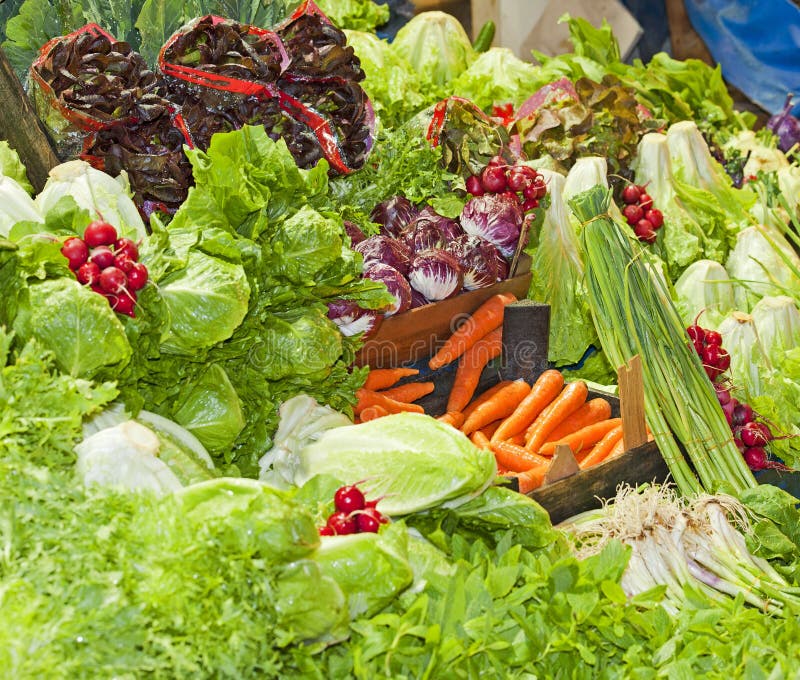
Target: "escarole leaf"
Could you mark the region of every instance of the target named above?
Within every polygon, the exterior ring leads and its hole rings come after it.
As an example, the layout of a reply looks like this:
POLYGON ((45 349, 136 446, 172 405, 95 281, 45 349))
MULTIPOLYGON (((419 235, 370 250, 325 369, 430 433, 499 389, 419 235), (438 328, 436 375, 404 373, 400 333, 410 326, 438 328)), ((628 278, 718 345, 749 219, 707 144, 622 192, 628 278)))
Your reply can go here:
POLYGON ((558 365, 570 365, 579 361, 589 346, 598 341, 588 306, 583 282, 584 274, 583 258, 577 234, 570 220, 570 214, 563 197, 566 180, 561 174, 542 169, 542 173, 547 183, 550 203, 544 212, 544 217, 535 246, 527 248, 532 257, 531 271, 533 275, 528 296, 532 299, 548 303, 551 309, 551 318, 548 359, 558 365))

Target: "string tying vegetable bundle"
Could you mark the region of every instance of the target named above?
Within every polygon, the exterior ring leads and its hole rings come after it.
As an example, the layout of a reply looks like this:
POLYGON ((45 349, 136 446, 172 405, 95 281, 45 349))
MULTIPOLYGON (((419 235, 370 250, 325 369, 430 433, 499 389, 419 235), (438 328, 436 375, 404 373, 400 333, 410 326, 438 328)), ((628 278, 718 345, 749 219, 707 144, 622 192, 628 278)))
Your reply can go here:
POLYGON ((583 558, 599 553, 608 542, 615 539, 631 547, 631 557, 620 584, 630 598, 660 586, 665 588, 664 607, 674 614, 698 592, 719 603, 739 596, 749 604, 765 611, 780 613, 788 606, 792 612, 800 603, 800 588, 792 586, 766 560, 751 554, 746 546, 744 534, 752 531, 745 506, 731 496, 702 494, 688 501, 678 497, 673 487, 664 485, 634 489, 628 486, 621 487, 616 497, 599 510, 593 510, 574 517, 562 526, 574 537, 577 555, 583 558))
POLYGON ((601 344, 613 365, 622 366, 638 353, 642 361, 647 422, 680 492, 689 495, 724 487, 733 494, 754 486, 756 482, 735 444, 713 388, 696 353, 692 349, 679 315, 646 252, 620 229, 607 214, 611 197, 607 189, 597 186, 570 199, 571 207, 584 226, 581 233, 589 304, 601 344), (684 457, 681 448, 689 455, 694 472, 684 457))

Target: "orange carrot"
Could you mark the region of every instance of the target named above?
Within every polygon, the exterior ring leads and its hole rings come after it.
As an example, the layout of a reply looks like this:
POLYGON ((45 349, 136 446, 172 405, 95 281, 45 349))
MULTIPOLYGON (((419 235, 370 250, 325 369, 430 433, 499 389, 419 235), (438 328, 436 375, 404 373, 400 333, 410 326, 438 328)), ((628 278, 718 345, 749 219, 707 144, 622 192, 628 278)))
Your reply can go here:
POLYGON ((470 439, 474 445, 481 449, 490 450, 490 443, 489 438, 484 435, 482 431, 475 431, 470 435, 470 439))
POLYGON ((378 369, 374 369, 369 372, 363 387, 366 389, 375 391, 388 388, 394 385, 402 378, 419 374, 419 369, 401 368, 378 369))
POLYGON ((547 471, 547 466, 537 466, 525 471, 508 474, 517 478, 519 492, 523 494, 527 494, 543 485, 545 475, 547 471))
POLYGON ((575 454, 583 449, 593 446, 601 440, 608 432, 621 424, 621 418, 610 418, 603 421, 589 425, 566 436, 556 441, 543 444, 538 451, 539 454, 545 456, 553 456, 556 446, 563 444, 568 445, 575 454))
MULTIPOLYGON (((475 409, 465 421, 461 428, 462 432, 469 434, 475 430, 480 429, 487 424, 495 420, 507 418, 517 407, 522 400, 527 396, 531 388, 524 380, 516 380, 498 392, 492 397, 475 409)), ((497 430, 492 436, 493 441, 497 436, 497 430)))
POLYGON ((552 402, 559 394, 564 384, 564 379, 559 371, 551 369, 543 372, 535 382, 530 391, 518 404, 515 409, 504 421, 493 436, 493 441, 502 441, 525 431, 546 406, 552 402))
POLYGON ((424 413, 424 409, 419 405, 400 402, 379 393, 361 388, 356 391, 357 403, 354 409, 355 414, 360 416, 361 412, 366 408, 377 404, 381 406, 390 413, 399 413, 405 411, 424 413))
POLYGON ((594 446, 590 452, 579 464, 580 469, 586 469, 601 462, 607 458, 617 443, 622 437, 622 425, 620 424, 611 430, 599 441, 594 446))
POLYGON ((433 392, 435 387, 433 382, 410 382, 405 384, 381 391, 379 393, 398 401, 409 403, 416 401, 424 396, 433 392))
POLYGON ((516 435, 505 440, 507 442, 515 445, 524 447, 525 442, 525 438, 524 433, 520 433, 516 435))
POLYGON ((447 404, 447 410, 463 411, 472 398, 480 378, 483 369, 490 360, 500 355, 502 351, 502 329, 498 328, 479 341, 461 356, 447 404))
POLYGON ((457 411, 449 411, 444 414, 437 417, 439 421, 450 425, 458 429, 463 424, 464 418, 464 413, 457 411))
POLYGON ((390 413, 383 406, 377 404, 365 408, 361 411, 360 416, 361 422, 364 422, 388 415, 390 413))
POLYGON ((614 446, 606 459, 608 460, 624 453, 625 449, 624 442, 624 438, 620 437, 617 442, 614 446))
POLYGON ((548 467, 550 462, 548 459, 526 450, 525 448, 516 446, 507 442, 490 442, 490 446, 495 455, 498 465, 502 466, 511 471, 520 472, 530 469, 536 466, 548 467))
POLYGON ((610 404, 606 399, 600 398, 596 398, 588 401, 553 430, 547 438, 547 442, 551 442, 556 441, 582 428, 607 419, 611 417, 611 408, 610 404))
POLYGON ((484 436, 491 440, 491 438, 501 421, 499 419, 487 425, 480 430, 484 436))
POLYGON ((505 306, 517 300, 512 293, 501 293, 492 296, 479 306, 473 314, 456 330, 452 334, 442 346, 429 360, 429 368, 435 370, 453 361, 463 354, 482 338, 502 325, 505 306))
POLYGON ((548 435, 567 417, 573 413, 584 404, 588 393, 588 389, 584 381, 576 381, 566 385, 561 392, 539 415, 528 429, 526 435, 527 442, 525 448, 529 451, 538 452, 548 435))
POLYGON ((463 412, 466 418, 479 406, 490 398, 500 390, 512 382, 511 379, 499 382, 492 387, 484 391, 469 403, 469 404, 464 410, 463 412))

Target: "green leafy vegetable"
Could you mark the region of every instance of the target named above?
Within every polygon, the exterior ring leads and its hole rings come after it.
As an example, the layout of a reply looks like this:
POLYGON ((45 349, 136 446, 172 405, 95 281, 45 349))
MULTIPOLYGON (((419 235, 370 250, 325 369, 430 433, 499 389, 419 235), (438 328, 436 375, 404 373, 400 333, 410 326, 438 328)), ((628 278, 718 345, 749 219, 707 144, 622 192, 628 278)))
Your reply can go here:
POLYGON ((117 392, 112 383, 91 383, 83 379, 73 377, 55 369, 52 353, 33 341, 27 341, 16 353, 11 350, 13 335, 0 326, 0 447, 3 459, 13 459, 15 454, 58 468, 71 466, 75 458, 72 446, 81 438, 82 419, 100 410, 116 396, 117 392))
POLYGON ((399 30, 392 44, 392 49, 407 60, 416 73, 421 82, 423 91, 433 90, 439 92, 466 69, 476 57, 469 38, 460 22, 452 15, 438 11, 420 12, 399 30))
POLYGON ((407 531, 402 524, 392 524, 377 533, 360 533, 341 536, 323 537, 320 546, 314 554, 314 560, 320 565, 322 573, 336 581, 345 593, 351 619, 376 614, 395 599, 413 580, 413 573, 408 560, 407 531))
POLYGON ((168 306, 170 321, 169 332, 162 344, 165 351, 191 354, 197 350, 207 348, 230 337, 247 313, 250 288, 242 267, 193 250, 189 254, 184 268, 162 279, 159 283, 159 291, 168 306))
POLYGON ((408 62, 394 50, 390 44, 371 33, 350 30, 346 32, 348 46, 352 46, 366 76, 361 85, 368 95, 385 130, 390 130, 400 125, 410 118, 423 107, 434 102, 435 98, 422 90, 419 79, 408 62))
POLYGON ((589 308, 585 300, 583 257, 577 234, 569 218, 570 214, 563 198, 566 179, 558 173, 542 169, 548 187, 549 205, 544 212, 544 219, 537 235, 533 238, 527 249, 532 257, 531 271, 532 277, 528 297, 549 304, 551 311, 550 333, 548 347, 548 359, 558 366, 575 364, 597 339, 589 308))
POLYGON ((17 152, 9 146, 8 142, 4 140, 0 140, 0 174, 12 179, 19 185, 29 194, 33 194, 33 188, 28 179, 25 168, 21 161, 17 152))
POLYGON ((501 47, 493 47, 477 56, 470 66, 456 78, 451 87, 453 94, 466 97, 488 112, 494 104, 512 103, 516 109, 533 91, 530 84, 537 76, 536 68, 531 64, 516 57, 510 49, 501 47))
POLYGON ((33 339, 53 354, 56 364, 60 370, 75 377, 91 378, 105 369, 117 370, 124 367, 131 358, 132 349, 125 334, 124 327, 104 297, 82 286, 75 279, 59 278, 32 283, 23 294, 23 302, 12 326, 22 342, 33 339))
POLYGON ((245 420, 240 400, 225 370, 214 363, 201 375, 186 386, 179 395, 173 408, 175 421, 191 432, 210 451, 218 455, 230 448, 245 425, 245 420))
POLYGON ((405 413, 377 419, 361 425, 328 430, 315 442, 301 450, 298 455, 299 464, 294 473, 294 482, 300 486, 317 474, 328 474, 349 485, 364 480, 364 487, 370 497, 383 497, 378 506, 382 513, 390 515, 406 514, 446 503, 457 505, 482 492, 494 477, 496 468, 492 453, 477 448, 461 433, 425 415, 405 413))
POLYGON ((338 28, 362 31, 374 31, 376 27, 383 25, 389 20, 390 10, 388 4, 379 4, 369 0, 319 0, 316 4, 338 28))

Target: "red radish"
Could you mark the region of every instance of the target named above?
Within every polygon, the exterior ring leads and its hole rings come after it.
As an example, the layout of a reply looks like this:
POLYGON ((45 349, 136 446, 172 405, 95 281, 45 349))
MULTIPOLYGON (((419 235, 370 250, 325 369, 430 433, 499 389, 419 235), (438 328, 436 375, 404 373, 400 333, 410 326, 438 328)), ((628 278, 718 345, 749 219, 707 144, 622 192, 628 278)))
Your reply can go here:
POLYGON ((633 184, 629 184, 623 189, 622 194, 622 198, 625 203, 629 205, 637 203, 642 193, 642 189, 637 185, 633 184))
POLYGON ((133 291, 137 291, 142 289, 148 281, 148 272, 145 266, 141 263, 133 263, 132 269, 127 274, 128 288, 133 291))
POLYGON ((646 211, 644 217, 650 221, 654 229, 659 229, 663 224, 663 215, 661 211, 657 209, 651 209, 646 211))
POLYGON ((77 237, 70 237, 64 243, 61 249, 60 253, 69 260, 69 269, 75 271, 88 260, 89 252, 88 247, 84 241, 77 237))
POLYGON ((506 166, 507 164, 504 158, 500 155, 496 155, 490 159, 487 165, 490 166, 506 166))
POLYGON ((318 532, 320 536, 331 536, 335 535, 333 530, 329 527, 326 525, 327 526, 319 527, 318 532))
POLYGON ((523 212, 527 212, 531 211, 535 209, 539 206, 539 201, 536 199, 525 199, 521 205, 523 212))
POLYGON ((628 223, 632 226, 636 225, 644 216, 643 210, 638 205, 630 204, 625 206, 622 212, 628 223))
POLYGON ((115 254, 125 253, 134 261, 138 260, 139 255, 138 248, 135 242, 128 238, 118 238, 114 245, 115 254))
POLYGON ((347 535, 357 533, 357 523, 355 517, 343 512, 335 512, 327 519, 327 526, 337 535, 347 535))
POLYGON ((748 404, 740 403, 735 406, 733 417, 734 425, 743 426, 749 423, 753 420, 754 414, 752 409, 748 404))
POLYGON ((748 422, 741 428, 740 437, 743 443, 748 447, 763 446, 769 442, 772 437, 768 427, 760 423, 754 422, 748 422))
POLYGON ((492 193, 501 193, 507 189, 507 183, 505 173, 505 167, 497 165, 489 165, 481 172, 481 183, 485 191, 492 193))
POLYGON ((114 254, 108 246, 100 246, 93 249, 91 252, 90 260, 96 264, 101 270, 114 265, 114 254))
POLYGON ((507 182, 509 190, 516 192, 522 192, 526 186, 532 185, 535 177, 535 174, 533 178, 527 171, 527 166, 514 166, 507 172, 507 182))
POLYGON ((381 523, 382 523, 383 517, 375 508, 366 508, 356 514, 356 520, 359 533, 360 532, 377 533, 381 523))
POLYGON ((706 330, 704 338, 706 344, 711 345, 721 346, 722 342, 722 338, 720 334, 716 331, 712 330, 706 330))
POLYGON ((634 228, 634 233, 640 240, 650 244, 656 241, 657 235, 650 222, 645 219, 640 219, 636 224, 634 228))
POLYGON ((485 191, 481 182, 480 178, 476 175, 471 175, 466 181, 466 188, 467 192, 474 196, 479 196, 484 195, 485 191))
POLYGON ((355 511, 362 510, 365 506, 365 497, 355 484, 341 487, 335 492, 334 499, 334 503, 337 510, 344 513, 349 514, 355 511))
POLYGON ((700 340, 694 340, 693 343, 694 348, 700 358, 702 359, 703 354, 705 347, 704 343, 700 340))
POLYGON ((706 345, 703 351, 702 360, 704 364, 719 368, 718 364, 720 349, 719 345, 706 344, 706 345))
POLYGON ((84 234, 84 240, 89 248, 93 248, 99 246, 109 246, 115 243, 117 239, 117 232, 114 226, 102 220, 92 221, 85 229, 84 234))
POLYGON ((724 414, 727 422, 729 426, 732 425, 732 418, 734 407, 734 403, 730 401, 721 405, 724 414))
POLYGON ((741 452, 744 453, 744 452, 747 448, 739 437, 734 437, 734 442, 741 452))
POLYGON ((732 400, 731 395, 729 390, 720 384, 716 384, 715 389, 718 400, 721 405, 730 404, 732 400))
POLYGON ((114 294, 118 294, 124 291, 128 284, 127 277, 123 271, 114 266, 110 266, 101 271, 99 282, 104 291, 114 294))
POLYGON ((84 285, 90 285, 99 282, 101 271, 97 264, 93 262, 87 262, 79 267, 76 273, 76 277, 79 282, 84 285))
POLYGON ((535 184, 531 183, 522 189, 523 197, 526 199, 536 200, 538 198, 539 190, 535 184))
POLYGON ((547 192, 547 187, 543 176, 539 175, 533 180, 533 186, 536 190, 536 198, 539 199, 543 198, 547 192))
POLYGON ((113 265, 120 269, 128 275, 136 263, 130 256, 125 253, 120 253, 115 255, 113 265))
POLYGON ((720 348, 718 353, 716 366, 723 372, 727 370, 730 367, 731 359, 730 355, 726 349, 720 348))
POLYGON ((653 200, 647 193, 642 193, 639 198, 639 206, 645 211, 651 209, 653 204, 653 200))
POLYGON ((124 291, 117 296, 116 303, 112 305, 113 311, 123 314, 125 314, 133 318, 135 315, 136 297, 135 293, 124 291))
POLYGON ((703 342, 705 338, 705 332, 703 328, 696 324, 694 324, 686 329, 688 336, 694 341, 698 341, 703 342))
POLYGON ((745 461, 750 469, 755 471, 762 470, 768 467, 768 462, 766 452, 762 447, 757 447, 751 446, 746 449, 743 454, 745 461))

